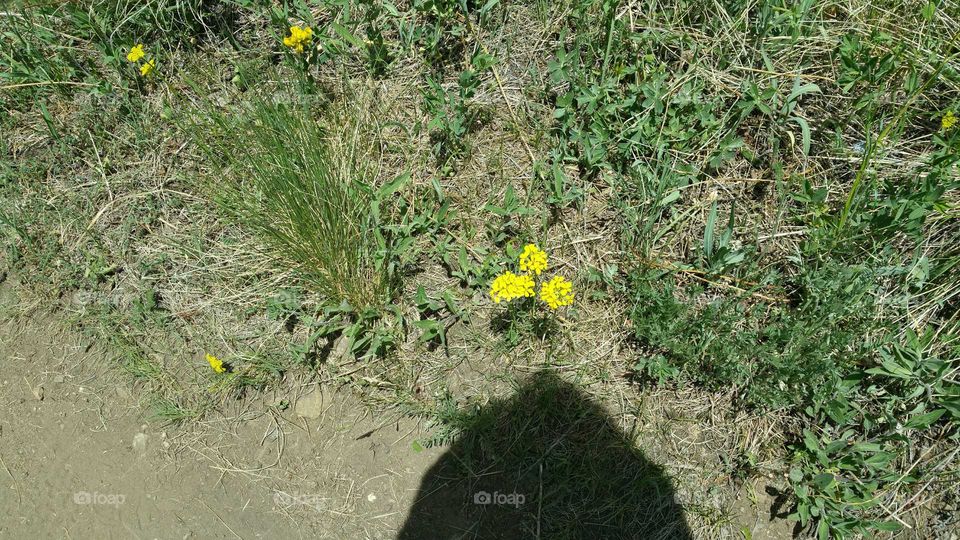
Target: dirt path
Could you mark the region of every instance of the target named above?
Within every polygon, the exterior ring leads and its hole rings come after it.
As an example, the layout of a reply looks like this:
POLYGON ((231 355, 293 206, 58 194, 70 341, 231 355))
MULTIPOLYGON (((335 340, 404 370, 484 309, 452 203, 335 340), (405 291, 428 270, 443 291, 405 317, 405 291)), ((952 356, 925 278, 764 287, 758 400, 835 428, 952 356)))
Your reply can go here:
POLYGON ((413 451, 407 433, 413 426, 384 425, 369 418, 358 418, 360 408, 342 396, 309 393, 282 415, 274 415, 264 406, 250 406, 236 418, 207 420, 186 430, 145 419, 146 407, 129 392, 129 383, 108 366, 102 355, 52 316, 0 324, 0 538, 393 538, 403 523, 424 472, 434 463, 441 450, 413 451))

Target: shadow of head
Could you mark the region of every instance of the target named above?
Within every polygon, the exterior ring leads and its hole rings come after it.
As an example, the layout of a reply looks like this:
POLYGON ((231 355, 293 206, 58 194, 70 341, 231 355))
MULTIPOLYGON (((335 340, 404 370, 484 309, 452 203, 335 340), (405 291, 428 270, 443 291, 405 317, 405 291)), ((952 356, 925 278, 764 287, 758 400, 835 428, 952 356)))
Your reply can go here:
POLYGON ((645 459, 598 405, 572 385, 548 374, 539 374, 527 382, 507 401, 493 402, 471 417, 459 439, 426 474, 407 520, 398 537, 403 540, 422 539, 604 538, 691 539, 681 508, 676 502, 671 484, 661 468, 645 459))

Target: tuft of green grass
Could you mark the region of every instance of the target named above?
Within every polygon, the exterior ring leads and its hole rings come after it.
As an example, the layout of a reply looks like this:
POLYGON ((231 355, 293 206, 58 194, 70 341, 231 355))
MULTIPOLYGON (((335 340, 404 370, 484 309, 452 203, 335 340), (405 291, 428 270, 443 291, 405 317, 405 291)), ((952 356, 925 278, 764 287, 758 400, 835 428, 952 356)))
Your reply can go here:
POLYGON ((369 185, 373 173, 359 136, 349 140, 349 134, 333 134, 322 128, 307 108, 258 102, 245 109, 237 122, 226 114, 212 114, 212 127, 195 126, 194 132, 212 167, 206 188, 222 210, 270 244, 282 259, 297 267, 312 286, 334 304, 345 303, 357 310, 380 309, 390 300, 390 279, 383 265, 373 205, 375 200, 369 185))
POLYGON ((154 400, 151 405, 152 411, 151 417, 164 422, 175 423, 183 422, 198 418, 203 414, 203 410, 193 409, 185 406, 175 401, 164 398, 159 398, 154 400))

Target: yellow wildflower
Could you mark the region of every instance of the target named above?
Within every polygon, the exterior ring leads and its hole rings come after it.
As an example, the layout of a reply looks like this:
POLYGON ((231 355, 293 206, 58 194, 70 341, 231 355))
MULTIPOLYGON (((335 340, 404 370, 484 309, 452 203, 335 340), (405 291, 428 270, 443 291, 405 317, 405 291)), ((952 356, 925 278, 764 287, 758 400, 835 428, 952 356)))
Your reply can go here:
POLYGON ((521 271, 527 272, 531 271, 538 275, 547 268, 547 254, 538 248, 533 244, 529 244, 524 247, 519 259, 521 271))
POLYGON ((540 291, 540 298, 549 305, 550 308, 555 310, 562 306, 567 306, 573 303, 574 296, 572 290, 572 284, 563 277, 557 276, 548 282, 543 284, 540 291))
POLYGON ((534 296, 534 281, 530 276, 524 275, 517 275, 508 271, 497 277, 492 284, 490 295, 495 303, 499 303, 503 300, 509 301, 517 298, 534 296))
POLYGON ((140 72, 143 77, 147 77, 152 74, 156 67, 156 60, 152 59, 140 66, 140 72))
POLYGON ((216 357, 210 354, 206 354, 206 359, 214 371, 219 374, 227 371, 227 369, 222 361, 216 357))
POLYGON ((290 36, 283 39, 284 45, 292 49, 297 53, 303 53, 305 46, 311 42, 312 38, 312 30, 309 26, 305 27, 295 26, 290 26, 290 36))
POLYGON ((943 117, 941 122, 941 126, 943 131, 949 130, 954 127, 958 123, 958 119, 952 110, 946 113, 943 117))
POLYGON ((131 48, 129 52, 126 57, 129 62, 136 62, 145 56, 145 52, 142 44, 137 44, 131 48))

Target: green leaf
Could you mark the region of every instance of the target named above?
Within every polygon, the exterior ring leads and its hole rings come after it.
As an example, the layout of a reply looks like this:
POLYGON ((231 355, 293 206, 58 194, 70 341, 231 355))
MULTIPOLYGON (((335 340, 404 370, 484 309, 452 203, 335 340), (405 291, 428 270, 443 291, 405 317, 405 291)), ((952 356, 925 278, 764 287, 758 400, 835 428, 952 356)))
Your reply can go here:
POLYGON ((436 320, 429 319, 427 320, 414 321, 414 325, 424 331, 418 340, 421 342, 427 342, 435 338, 439 338, 442 345, 445 345, 445 328, 436 320))
POLYGON ((469 262, 465 248, 462 246, 460 246, 458 254, 458 262, 461 271, 465 273, 469 272, 472 266, 469 262))
POLYGON ((507 210, 498 206, 491 204, 487 204, 484 209, 494 214, 502 217, 508 215, 510 212, 507 210))
POLYGON ((947 411, 944 409, 938 409, 927 413, 913 417, 903 426, 908 429, 920 429, 928 427, 938 420, 947 411))
POLYGON ((802 138, 802 148, 804 155, 809 155, 811 143, 811 130, 807 121, 803 118, 797 116, 793 116, 787 121, 792 121, 797 124, 798 124, 801 130, 802 138))
POLYGON ((801 86, 799 86, 799 77, 795 82, 794 87, 785 101, 789 103, 794 101, 802 95, 810 93, 823 93, 819 86, 814 83, 809 83, 801 86))
POLYGON ((817 454, 821 448, 817 439, 811 431, 805 429, 803 430, 804 436, 804 443, 808 450, 817 454))
POLYGON ((712 256, 714 244, 714 228, 717 216, 717 202, 714 201, 709 212, 704 233, 704 250, 705 254, 708 259, 712 256))
POLYGON ((836 481, 834 475, 827 473, 821 473, 816 475, 813 479, 813 484, 818 487, 822 491, 827 491, 834 486, 836 481))
POLYGON ((660 207, 664 207, 679 199, 681 194, 679 189, 674 189, 667 193, 656 205, 660 207))
POLYGON ((880 452, 882 449, 882 445, 875 443, 857 443, 851 448, 856 452, 880 452))
POLYGON ((896 454, 888 452, 879 452, 864 460, 864 463, 878 469, 885 466, 896 457, 896 454))
POLYGON ((956 418, 960 418, 960 397, 952 397, 948 398, 939 400, 938 405, 946 408, 950 413, 950 414, 956 418))
POLYGON ((805 503, 799 503, 797 509, 798 507, 798 515, 800 519, 801 524, 805 526, 809 522, 810 518, 810 509, 809 504, 805 503))
POLYGON ((382 5, 389 14, 395 17, 400 17, 400 13, 394 4, 388 1, 382 1, 382 5))
POLYGON ((354 35, 343 26, 336 22, 331 22, 331 25, 336 32, 338 34, 344 39, 353 45, 358 48, 364 48, 365 46, 364 42, 360 39, 354 35))
POLYGON ((485 16, 492 9, 498 4, 500 0, 489 0, 480 8, 479 13, 481 17, 485 16))
POLYGON ((889 532, 896 532, 901 530, 902 526, 899 522, 887 521, 885 522, 874 522, 870 523, 871 528, 877 529, 877 530, 889 532))
POLYGON ((792 467, 789 473, 789 477, 791 481, 795 483, 799 483, 803 478, 803 473, 801 469, 797 467, 792 467))
POLYGON ((390 182, 384 185, 378 190, 378 194, 381 199, 389 196, 401 189, 408 183, 411 177, 410 173, 404 173, 399 176, 390 182))
POLYGON ((413 440, 411 444, 411 446, 414 452, 418 453, 423 452, 424 448, 419 441, 415 440, 413 440))
POLYGON ((415 294, 415 301, 418 306, 424 306, 429 304, 429 301, 425 292, 424 286, 420 285, 417 290, 415 294))
POLYGON ((461 311, 450 291, 445 289, 442 294, 442 297, 447 307, 450 312, 456 315, 460 315, 461 311))
POLYGON ((800 84, 800 78, 798 77, 794 82, 793 88, 791 92, 785 100, 781 109, 781 113, 784 115, 791 114, 799 102, 799 99, 802 95, 810 93, 821 93, 821 89, 816 84, 810 83, 803 85, 800 84))

